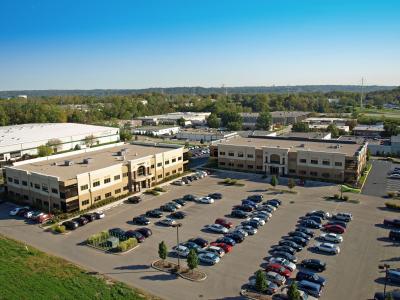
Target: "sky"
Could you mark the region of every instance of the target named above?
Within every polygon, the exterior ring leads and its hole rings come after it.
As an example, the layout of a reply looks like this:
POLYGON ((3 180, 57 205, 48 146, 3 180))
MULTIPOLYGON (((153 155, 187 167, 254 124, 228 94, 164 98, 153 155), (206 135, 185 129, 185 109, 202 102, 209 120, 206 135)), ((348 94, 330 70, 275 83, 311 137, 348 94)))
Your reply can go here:
POLYGON ((400 1, 396 0, 226 0, 55 0, 0 0, 0 90, 43 89, 87 89, 168 87, 177 86, 253 86, 327 84, 359 84, 363 76, 367 85, 400 85, 400 1))

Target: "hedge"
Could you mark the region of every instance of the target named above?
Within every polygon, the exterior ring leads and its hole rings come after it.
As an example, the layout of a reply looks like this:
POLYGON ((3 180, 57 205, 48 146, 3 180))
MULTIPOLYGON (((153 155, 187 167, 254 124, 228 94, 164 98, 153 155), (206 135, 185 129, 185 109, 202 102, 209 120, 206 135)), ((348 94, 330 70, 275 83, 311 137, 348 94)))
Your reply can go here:
POLYGON ((145 194, 149 194, 155 196, 161 195, 160 194, 160 193, 153 189, 148 189, 150 190, 147 190, 143 193, 145 194))
POLYGON ((95 234, 94 234, 88 238, 87 239, 87 243, 91 244, 100 243, 104 241, 110 237, 110 235, 108 231, 102 231, 102 232, 95 234))
POLYGON ((129 238, 128 240, 120 242, 117 248, 118 251, 123 252, 124 252, 137 246, 138 242, 136 238, 129 238))
POLYGON ((65 226, 56 224, 57 225, 52 226, 52 230, 57 233, 62 233, 66 232, 66 228, 65 226))
POLYGON ((388 208, 396 210, 400 210, 400 204, 399 204, 392 202, 385 202, 385 206, 388 208))
POLYGON ((161 192, 166 192, 166 189, 165 189, 161 187, 157 187, 153 188, 154 191, 161 192))

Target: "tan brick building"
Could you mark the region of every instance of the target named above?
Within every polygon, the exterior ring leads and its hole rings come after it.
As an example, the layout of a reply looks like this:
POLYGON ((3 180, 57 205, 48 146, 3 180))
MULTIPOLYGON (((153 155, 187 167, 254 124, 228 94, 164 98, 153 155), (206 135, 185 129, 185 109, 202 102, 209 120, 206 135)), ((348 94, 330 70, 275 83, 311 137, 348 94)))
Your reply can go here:
POLYGON ((168 178, 182 173, 187 162, 186 152, 182 146, 170 145, 136 143, 132 144, 109 145, 97 150, 94 148, 87 150, 76 151, 68 155, 59 155, 17 163, 13 166, 4 168, 6 190, 9 196, 23 200, 28 204, 34 205, 40 208, 52 210, 56 209, 68 212, 86 209, 98 201, 112 197, 117 197, 146 189, 168 178))
POLYGON ((353 142, 347 142, 327 140, 318 140, 295 138, 269 137, 257 138, 254 137, 250 138, 236 137, 210 146, 210 159, 217 159, 219 167, 229 169, 254 172, 277 175, 326 180, 337 182, 343 182, 356 183, 361 175, 366 163, 366 158, 367 146, 358 144, 353 142))

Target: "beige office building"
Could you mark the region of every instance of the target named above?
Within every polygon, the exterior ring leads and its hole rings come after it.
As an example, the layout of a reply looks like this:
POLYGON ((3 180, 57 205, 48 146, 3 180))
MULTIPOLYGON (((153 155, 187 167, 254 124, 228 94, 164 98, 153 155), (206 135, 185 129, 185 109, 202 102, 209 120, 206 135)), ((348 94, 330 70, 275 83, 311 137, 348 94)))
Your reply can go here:
POLYGON ((320 179, 338 182, 343 182, 356 183, 359 179, 366 163, 366 158, 367 146, 358 144, 353 142, 346 142, 327 140, 316 140, 296 138, 269 137, 257 138, 247 138, 237 137, 210 146, 210 159, 217 159, 219 167, 229 169, 242 171, 264 173, 268 175, 276 175, 315 179, 320 179))
POLYGON ((101 200, 113 197, 117 197, 147 189, 168 178, 183 172, 187 161, 186 153, 183 147, 174 145, 137 143, 133 144, 120 144, 118 146, 112 145, 77 151, 70 154, 58 155, 16 163, 11 167, 4 167, 4 173, 7 193, 11 197, 17 198, 29 204, 40 208, 68 212, 86 209, 101 200))

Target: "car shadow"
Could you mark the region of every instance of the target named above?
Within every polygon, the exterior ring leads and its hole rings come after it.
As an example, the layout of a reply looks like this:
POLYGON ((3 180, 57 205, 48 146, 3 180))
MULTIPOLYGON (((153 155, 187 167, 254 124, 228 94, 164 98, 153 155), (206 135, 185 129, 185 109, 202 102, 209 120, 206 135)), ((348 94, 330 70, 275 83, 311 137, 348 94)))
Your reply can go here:
POLYGON ((150 266, 148 265, 128 265, 126 266, 122 266, 116 267, 113 269, 120 270, 146 270, 150 268, 150 266))
POLYGON ((393 258, 385 259, 381 260, 381 262, 398 262, 400 261, 400 257, 391 257, 393 258))
POLYGON ((218 233, 205 228, 202 228, 200 231, 204 233, 213 234, 217 235, 221 235, 223 233, 218 233))
POLYGON ((155 275, 151 275, 143 276, 140 278, 144 280, 159 281, 174 280, 178 278, 179 277, 175 274, 157 274, 155 275))
POLYGON ((316 249, 312 246, 311 246, 307 248, 308 251, 314 254, 317 254, 327 256, 333 256, 336 254, 332 253, 328 253, 321 251, 320 251, 316 249))
MULTIPOLYGON (((380 284, 384 285, 385 283, 385 277, 380 277, 376 279, 375 278, 374 282, 380 284)), ((386 285, 389 286, 397 287, 400 286, 400 284, 399 283, 389 282, 391 281, 386 281, 386 285)))
POLYGON ((393 241, 387 237, 378 237, 377 240, 378 241, 389 243, 392 243, 393 241))
POLYGON ((378 224, 374 224, 374 226, 379 228, 388 229, 385 225, 381 223, 376 223, 378 224))

